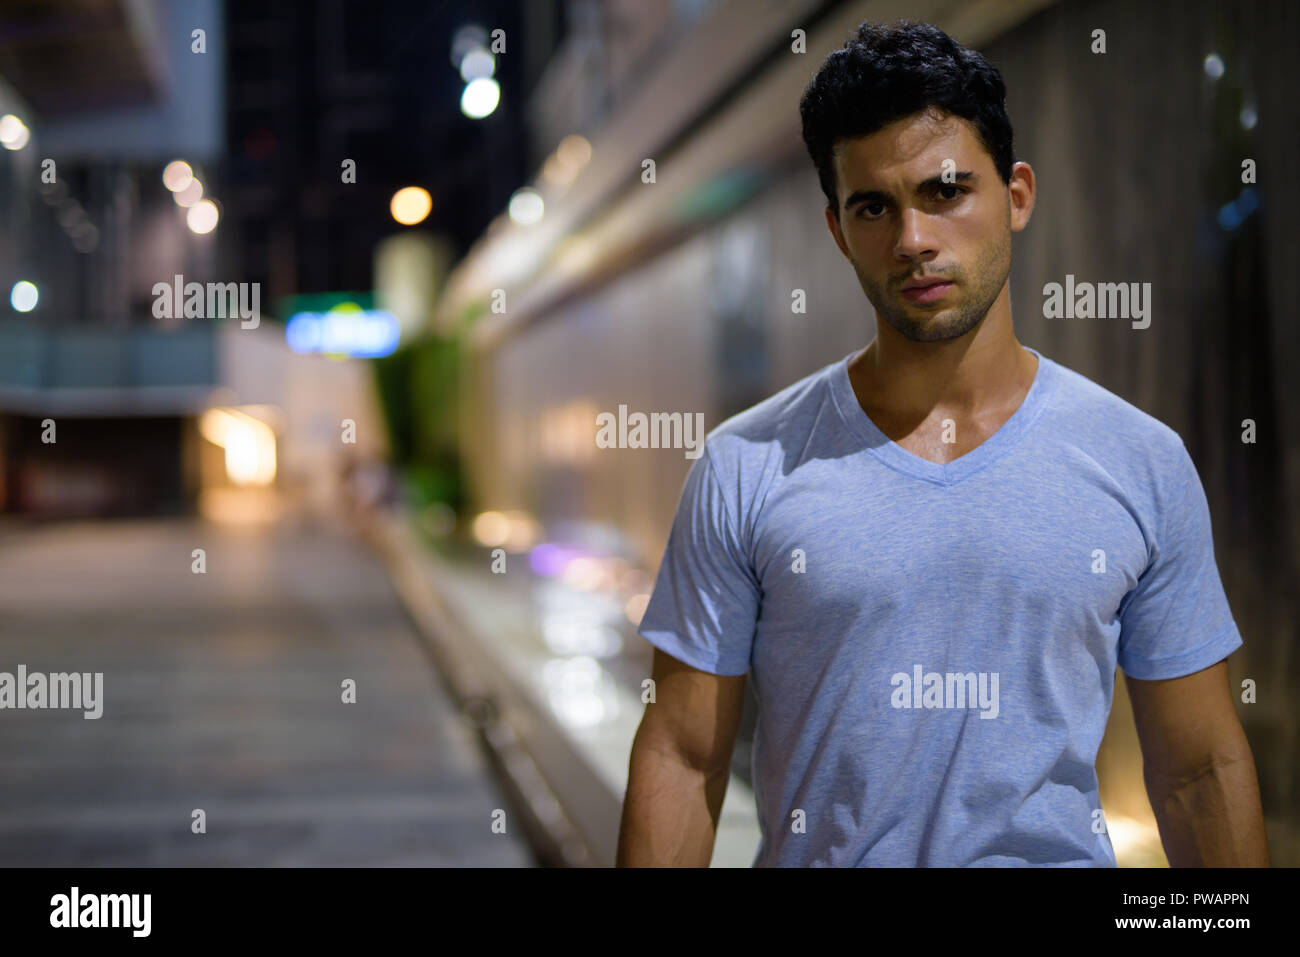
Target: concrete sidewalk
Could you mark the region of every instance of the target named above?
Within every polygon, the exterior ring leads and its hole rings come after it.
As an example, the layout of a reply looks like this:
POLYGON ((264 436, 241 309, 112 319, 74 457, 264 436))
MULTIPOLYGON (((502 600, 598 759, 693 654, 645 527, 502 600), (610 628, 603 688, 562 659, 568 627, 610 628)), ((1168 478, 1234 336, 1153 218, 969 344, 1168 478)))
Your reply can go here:
MULTIPOLYGON (((517 785, 540 819, 545 817, 567 864, 613 866, 631 747, 644 707, 635 689, 649 674, 647 654, 600 657, 584 654, 560 655, 542 633, 542 621, 566 600, 563 594, 523 570, 515 574, 493 575, 486 562, 473 564, 440 556, 400 513, 375 512, 368 524, 368 537, 385 558, 397 590, 433 647, 442 672, 470 699, 489 702, 498 731, 520 776, 517 785)), ((722 809, 711 866, 750 867, 760 839, 753 791, 733 774, 722 809)), ((527 563, 525 556, 509 556, 512 562, 527 563)))
POLYGON ((177 520, 5 526, 0 541, 0 671, 103 672, 103 716, 87 721, 79 710, 0 710, 0 866, 534 866, 533 856, 513 805, 498 786, 472 728, 454 708, 388 581, 384 566, 354 538, 313 525, 288 523, 244 528, 177 520), (190 830, 195 808, 206 813, 206 834, 190 830), (205 548, 206 572, 192 572, 194 548, 205 548), (355 704, 341 700, 344 680, 356 682, 355 704), (496 810, 506 810, 506 834, 492 829, 496 810))

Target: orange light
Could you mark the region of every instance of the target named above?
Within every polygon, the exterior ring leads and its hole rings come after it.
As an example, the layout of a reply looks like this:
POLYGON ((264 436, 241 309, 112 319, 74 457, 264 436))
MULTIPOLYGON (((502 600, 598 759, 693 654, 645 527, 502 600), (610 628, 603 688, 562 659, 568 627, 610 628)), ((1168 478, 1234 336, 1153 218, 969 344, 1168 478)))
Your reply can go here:
POLYGON ((432 201, 429 192, 421 187, 412 186, 403 188, 394 194, 390 203, 391 214, 396 221, 404 225, 414 225, 423 221, 431 213, 432 201))

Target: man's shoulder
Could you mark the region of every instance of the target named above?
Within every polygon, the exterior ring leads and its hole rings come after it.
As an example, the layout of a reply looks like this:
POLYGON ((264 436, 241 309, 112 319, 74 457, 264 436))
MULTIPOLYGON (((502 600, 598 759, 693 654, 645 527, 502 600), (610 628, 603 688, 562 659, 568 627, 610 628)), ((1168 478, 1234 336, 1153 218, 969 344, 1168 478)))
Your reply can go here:
POLYGON ((1058 433, 1061 437, 1078 442, 1101 443, 1114 450, 1137 454, 1145 452, 1165 456, 1176 452, 1184 446, 1181 436, 1169 425, 1077 371, 1056 362, 1058 381, 1053 409, 1058 433))
POLYGON ((774 394, 727 418, 707 434, 705 446, 706 454, 717 468, 723 465, 735 466, 743 456, 766 455, 765 449, 788 446, 792 440, 802 444, 809 436, 826 406, 833 403, 830 379, 845 358, 840 358, 818 369, 783 388, 774 394))
POLYGON ((1060 377, 1052 414, 1040 436, 1059 447, 1048 452, 1057 461, 1091 461, 1110 476, 1130 506, 1148 516, 1165 514, 1169 508, 1188 501, 1189 490, 1200 485, 1199 472, 1180 434, 1166 423, 1081 374, 1058 364, 1060 377))

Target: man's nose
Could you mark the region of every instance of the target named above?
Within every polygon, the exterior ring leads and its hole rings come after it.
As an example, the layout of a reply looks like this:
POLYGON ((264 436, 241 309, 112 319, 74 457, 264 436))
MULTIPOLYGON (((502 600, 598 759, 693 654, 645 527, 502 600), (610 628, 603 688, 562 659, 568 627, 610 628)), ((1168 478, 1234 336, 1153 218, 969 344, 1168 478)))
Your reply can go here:
POLYGON ((899 234, 895 246, 895 254, 901 258, 917 258, 933 254, 937 251, 934 239, 931 233, 932 218, 919 210, 905 207, 900 214, 899 234))

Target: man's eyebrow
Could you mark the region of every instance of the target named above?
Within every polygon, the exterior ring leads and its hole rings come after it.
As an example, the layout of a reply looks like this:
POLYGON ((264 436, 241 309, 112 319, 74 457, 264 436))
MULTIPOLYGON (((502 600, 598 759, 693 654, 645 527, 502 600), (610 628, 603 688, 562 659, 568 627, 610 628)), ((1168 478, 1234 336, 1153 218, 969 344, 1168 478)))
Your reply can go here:
MULTIPOLYGON (((941 186, 951 185, 957 182, 977 181, 979 177, 972 171, 959 171, 952 174, 950 179, 946 180, 940 175, 933 176, 919 183, 916 188, 916 193, 920 194, 930 189, 941 186)), ((851 193, 845 200, 843 209, 847 211, 855 206, 868 202, 886 202, 891 199, 890 195, 882 191, 876 190, 858 190, 851 193)))

